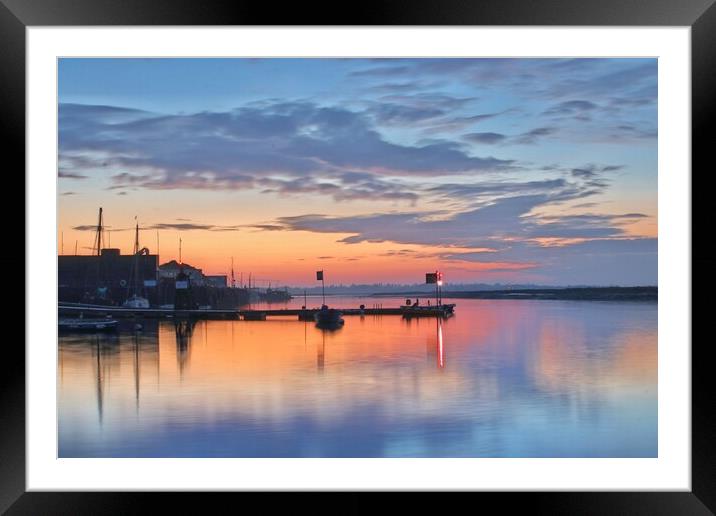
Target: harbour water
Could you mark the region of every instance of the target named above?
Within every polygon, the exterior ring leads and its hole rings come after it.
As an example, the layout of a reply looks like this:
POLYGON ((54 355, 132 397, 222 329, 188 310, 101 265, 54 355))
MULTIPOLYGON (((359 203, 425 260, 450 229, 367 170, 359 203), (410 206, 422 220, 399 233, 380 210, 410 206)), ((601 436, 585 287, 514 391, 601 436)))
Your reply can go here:
MULTIPOLYGON (((58 453, 64 457, 657 457, 657 303, 619 302, 445 299, 457 303, 456 315, 446 321, 432 318, 405 320, 398 316, 346 316, 344 327, 334 331, 320 330, 312 323, 288 318, 263 321, 198 321, 189 335, 177 334, 173 321, 147 322, 141 332, 121 331, 116 334, 60 335, 58 359, 58 453)), ((330 306, 353 308, 364 305, 399 306, 403 298, 330 298, 330 306)), ((309 299, 308 306, 320 305, 320 299, 309 299)), ((303 298, 293 300, 291 306, 303 305, 303 298)))

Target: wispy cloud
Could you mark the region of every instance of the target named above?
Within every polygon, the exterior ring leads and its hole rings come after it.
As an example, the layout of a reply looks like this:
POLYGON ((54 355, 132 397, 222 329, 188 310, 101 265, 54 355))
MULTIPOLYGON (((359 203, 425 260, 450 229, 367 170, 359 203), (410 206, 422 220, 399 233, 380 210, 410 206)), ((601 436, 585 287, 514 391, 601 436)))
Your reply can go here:
POLYGON ((59 172, 58 170, 58 178, 75 179, 84 179, 88 177, 85 175, 60 170, 59 172))
MULTIPOLYGON (((328 194, 338 199, 389 198, 412 200, 413 196, 388 189, 383 196, 377 195, 377 188, 386 188, 387 182, 377 177, 356 187, 341 184, 341 173, 356 171, 378 174, 382 176, 462 174, 514 169, 514 160, 475 156, 464 152, 457 143, 443 141, 422 145, 407 145, 388 142, 371 126, 367 115, 335 107, 321 107, 314 104, 289 102, 249 108, 245 107, 230 112, 151 116, 143 112, 141 117, 133 119, 121 109, 120 121, 106 120, 107 107, 80 109, 74 104, 65 113, 65 105, 60 105, 60 156, 83 156, 84 163, 77 163, 77 173, 90 174, 100 166, 122 171, 112 175, 112 188, 136 187, 150 189, 243 189, 258 188, 268 191, 308 191, 328 194), (339 182, 322 181, 326 177, 339 182)), ((410 119, 408 111, 388 111, 385 116, 410 119)))

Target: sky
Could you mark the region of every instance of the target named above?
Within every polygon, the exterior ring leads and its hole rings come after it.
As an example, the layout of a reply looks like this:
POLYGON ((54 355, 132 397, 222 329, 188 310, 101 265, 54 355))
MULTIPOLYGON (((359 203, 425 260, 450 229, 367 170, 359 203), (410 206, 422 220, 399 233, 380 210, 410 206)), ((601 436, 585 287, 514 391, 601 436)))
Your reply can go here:
POLYGON ((182 260, 210 274, 228 274, 233 257, 236 278, 250 274, 259 284, 314 285, 316 270, 324 270, 327 284, 421 282, 426 271, 442 270, 447 283, 532 283, 546 285, 657 285, 657 59, 501 59, 494 58, 364 59, 186 59, 64 58, 58 64, 58 253, 90 254, 100 205, 107 227, 105 243, 129 253, 133 247, 135 217, 140 226, 141 245, 159 253, 161 263, 177 258, 182 240, 182 260))

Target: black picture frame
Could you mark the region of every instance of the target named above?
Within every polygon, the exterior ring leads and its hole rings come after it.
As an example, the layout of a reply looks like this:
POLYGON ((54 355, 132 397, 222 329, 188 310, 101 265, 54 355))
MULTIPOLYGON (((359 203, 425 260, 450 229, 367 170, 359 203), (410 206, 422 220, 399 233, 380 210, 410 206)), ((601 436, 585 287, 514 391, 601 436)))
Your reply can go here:
MULTIPOLYGON (((498 0, 465 2, 457 0, 397 2, 393 1, 327 5, 298 3, 277 4, 241 1, 117 0, 0 0, 0 124, 5 130, 4 163, 15 162, 15 170, 25 170, 25 28, 32 26, 130 25, 358 25, 460 25, 691 26, 692 47, 692 170, 700 169, 703 176, 713 168, 711 154, 713 144, 707 130, 716 110, 716 0, 498 0)), ((520 508, 553 514, 712 514, 716 509, 716 440, 712 365, 707 356, 711 340, 691 338, 693 342, 669 343, 692 347, 692 492, 476 493, 468 495, 499 502, 501 511, 520 508)), ((188 513, 194 505, 205 508, 206 494, 172 493, 51 493, 25 492, 25 355, 17 340, 5 340, 0 411, 0 510, 12 514, 58 514, 137 513, 151 510, 148 501, 159 501, 166 511, 174 506, 188 513)), ((714 243, 709 231, 695 231, 708 217, 704 210, 699 214, 697 206, 705 207, 710 188, 693 189, 696 174, 692 173, 692 235, 709 236, 695 241, 692 251, 692 275, 699 279, 692 287, 692 329, 703 326, 705 312, 697 325, 696 315, 706 310, 704 303, 696 304, 697 294, 706 295, 714 286, 714 243)), ((313 511, 363 512, 376 505, 374 495, 352 493, 332 508, 329 502, 317 504, 303 495, 297 496, 313 511)), ((6 269, 27 271, 15 244, 1 260, 6 269)), ((426 508, 425 496, 417 494, 402 502, 405 511, 413 504, 426 508)), ((19 274, 7 287, 20 291, 19 274)), ((273 508, 276 498, 263 499, 264 508, 273 508)), ((219 494, 223 504, 238 494, 219 494)), ((24 190, 24 180, 16 186, 24 190)))

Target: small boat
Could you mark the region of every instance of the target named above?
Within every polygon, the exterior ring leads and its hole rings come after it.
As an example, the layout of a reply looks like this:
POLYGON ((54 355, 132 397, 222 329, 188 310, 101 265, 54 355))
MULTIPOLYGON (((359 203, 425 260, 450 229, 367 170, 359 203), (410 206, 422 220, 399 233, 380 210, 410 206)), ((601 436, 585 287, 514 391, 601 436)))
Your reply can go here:
POLYGON ((402 314, 404 318, 419 317, 449 317, 454 315, 455 304, 425 305, 418 305, 415 304, 411 305, 401 305, 402 314))
POLYGON ((287 289, 284 290, 272 289, 269 287, 265 293, 259 293, 260 300, 265 302, 272 303, 277 303, 290 301, 294 297, 289 294, 287 289))
POLYGON ((320 310, 316 311, 315 316, 316 325, 320 328, 338 328, 344 324, 344 320, 340 311, 335 309, 330 309, 327 305, 323 304, 320 310))
POLYGON ((125 308, 150 308, 150 304, 148 300, 142 297, 135 294, 129 298, 121 305, 125 308))
POLYGON ((87 332, 117 331, 118 321, 113 319, 101 319, 97 318, 93 319, 77 318, 60 318, 58 321, 58 329, 62 331, 87 332))

